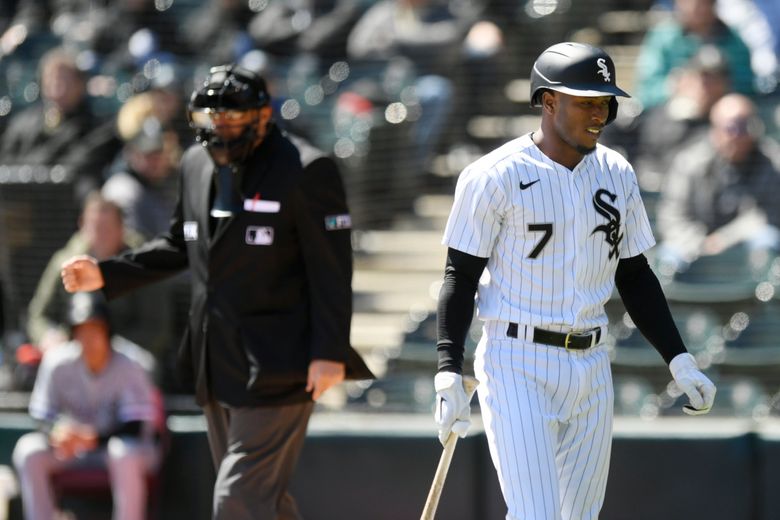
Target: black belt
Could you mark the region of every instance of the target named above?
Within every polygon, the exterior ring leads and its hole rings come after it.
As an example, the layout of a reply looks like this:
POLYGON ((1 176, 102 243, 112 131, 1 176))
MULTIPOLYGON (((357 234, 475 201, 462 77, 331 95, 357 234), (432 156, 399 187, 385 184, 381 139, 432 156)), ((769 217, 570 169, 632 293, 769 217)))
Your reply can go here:
MULTIPOLYGON (((560 347, 572 350, 585 350, 598 344, 601 336, 601 329, 600 327, 584 333, 564 333, 546 330, 534 327, 533 334, 533 342, 543 344, 560 347)), ((507 334, 508 337, 517 338, 519 326, 517 323, 509 323, 507 334)))

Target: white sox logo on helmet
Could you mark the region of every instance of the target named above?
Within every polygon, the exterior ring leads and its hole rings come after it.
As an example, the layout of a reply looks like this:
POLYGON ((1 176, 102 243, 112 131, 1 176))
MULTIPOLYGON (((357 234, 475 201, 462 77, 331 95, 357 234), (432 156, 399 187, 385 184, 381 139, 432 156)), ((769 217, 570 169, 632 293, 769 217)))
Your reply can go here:
POLYGON ((604 82, 610 82, 611 75, 606 64, 606 60, 603 58, 598 58, 596 62, 599 68, 597 74, 601 74, 604 78, 604 82))
POLYGON ((610 202, 615 202, 617 195, 610 192, 604 189, 599 189, 595 194, 593 198, 593 203, 595 208, 598 213, 609 221, 605 224, 593 228, 592 235, 599 231, 604 232, 606 243, 611 246, 609 256, 610 259, 615 258, 619 258, 619 245, 624 236, 620 232, 621 216, 619 210, 603 199, 604 195, 608 198, 610 202))

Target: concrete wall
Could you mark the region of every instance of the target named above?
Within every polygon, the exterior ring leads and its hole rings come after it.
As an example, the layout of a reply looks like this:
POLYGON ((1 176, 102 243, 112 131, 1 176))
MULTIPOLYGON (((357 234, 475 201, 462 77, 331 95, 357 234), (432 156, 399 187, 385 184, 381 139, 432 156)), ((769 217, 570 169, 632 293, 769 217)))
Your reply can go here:
MULTIPOLYGON (((669 419, 650 421, 617 420, 606 501, 600 519, 605 520, 691 520, 775 520, 780 517, 780 495, 776 491, 780 478, 780 421, 774 420, 758 424, 737 420, 701 418, 669 419)), ((419 518, 441 451, 429 417, 316 414, 291 488, 306 520, 399 520, 419 518)), ((170 418, 174 441, 166 466, 163 499, 158 517, 167 520, 209 520, 211 489, 214 477, 201 418, 170 418)), ((439 506, 437 518, 452 520, 502 520, 506 512, 482 431, 477 423, 473 435, 459 442, 439 506)), ((30 424, 18 417, 0 421, 0 463, 8 464, 14 441, 30 424)), ((18 500, 11 507, 11 518, 21 518, 18 500)))

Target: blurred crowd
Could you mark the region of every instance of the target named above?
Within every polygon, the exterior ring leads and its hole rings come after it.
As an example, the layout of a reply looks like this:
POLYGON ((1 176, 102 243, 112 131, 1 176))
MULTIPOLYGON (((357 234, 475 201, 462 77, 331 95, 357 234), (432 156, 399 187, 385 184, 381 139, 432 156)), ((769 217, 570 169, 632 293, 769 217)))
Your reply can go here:
MULTIPOLYGON (((235 62, 262 74, 270 85, 277 124, 333 155, 342 167, 356 229, 387 227, 397 215, 410 212, 415 196, 428 191, 451 192, 456 171, 442 172, 440 157, 475 157, 514 135, 481 136, 471 130, 479 116, 528 117, 536 114, 506 92, 512 80, 526 80, 533 57, 553 42, 578 39, 617 50, 619 72, 635 97, 621 103, 620 116, 604 135, 604 143, 624 153, 635 166, 659 242, 657 263, 681 271, 703 256, 715 255, 736 246, 775 252, 780 242, 780 212, 774 202, 780 192, 780 151, 777 144, 780 9, 773 0, 599 0, 595 2, 476 0, 8 0, 0 5, 0 274, 6 347, 26 346, 16 362, 33 368, 15 372, 13 386, 30 389, 41 353, 69 340, 65 317, 68 301, 57 280, 60 260, 81 252, 104 258, 166 230, 175 199, 179 156, 193 142, 186 112, 189 95, 213 64, 235 62), (58 232, 52 239, 14 231, 20 223, 58 232), (612 13, 634 12, 634 23, 621 25, 612 13), (53 198, 35 198, 45 185, 57 187, 53 198), (18 273, 28 269, 34 285, 18 273)), ((187 391, 176 384, 170 361, 182 321, 178 313, 187 279, 180 279, 152 294, 141 293, 112 302, 113 331, 155 355, 154 381, 168 391, 187 391)))

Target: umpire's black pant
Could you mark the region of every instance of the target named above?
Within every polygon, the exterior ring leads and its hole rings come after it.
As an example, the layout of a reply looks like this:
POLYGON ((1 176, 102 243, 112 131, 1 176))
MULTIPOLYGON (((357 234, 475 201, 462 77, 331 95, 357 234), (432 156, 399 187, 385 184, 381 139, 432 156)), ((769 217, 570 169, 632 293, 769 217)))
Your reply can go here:
POLYGON ((286 491, 302 448, 309 418, 314 406, 312 402, 285 406, 267 407, 227 408, 212 400, 204 408, 207 425, 208 440, 217 475, 213 500, 213 520, 301 520, 294 498, 286 491))

